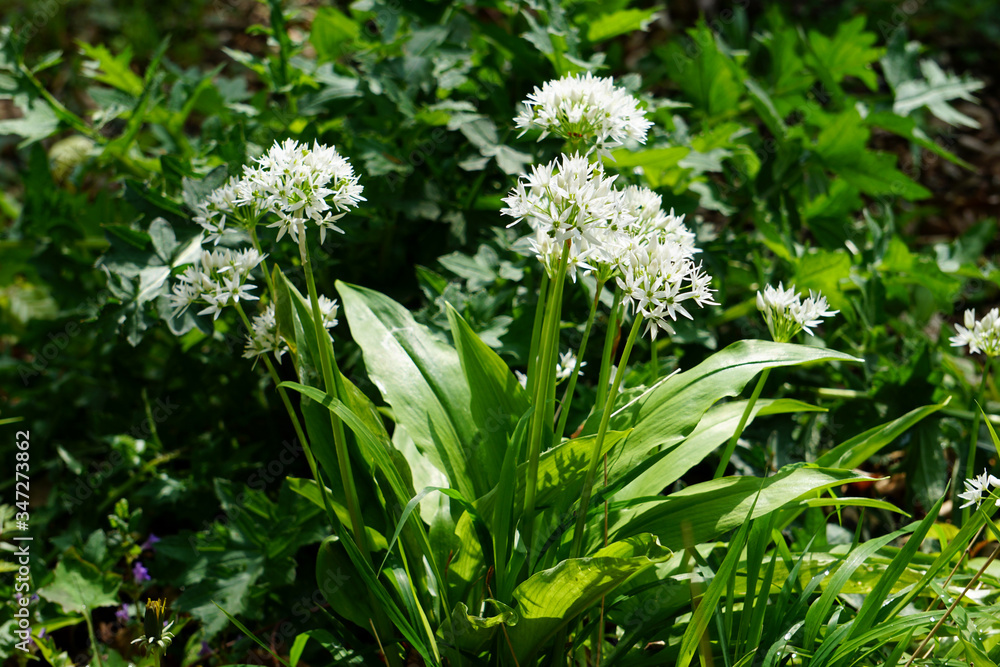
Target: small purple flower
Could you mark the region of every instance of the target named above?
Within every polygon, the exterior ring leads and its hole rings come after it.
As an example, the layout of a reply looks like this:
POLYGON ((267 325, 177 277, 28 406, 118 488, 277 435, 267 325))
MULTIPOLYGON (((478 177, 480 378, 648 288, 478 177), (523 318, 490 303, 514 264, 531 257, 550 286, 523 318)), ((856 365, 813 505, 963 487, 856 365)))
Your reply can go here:
POLYGON ((212 653, 212 649, 206 641, 202 641, 200 650, 198 654, 198 658, 204 658, 212 653))
POLYGON ((127 603, 123 603, 120 608, 116 612, 116 617, 120 623, 124 624, 123 625, 128 623, 130 617, 129 610, 129 606, 127 603))
POLYGON ((141 545, 141 549, 146 550, 154 550, 154 545, 162 539, 151 532, 146 541, 141 545))
POLYGON ((45 637, 47 633, 46 628, 43 627, 39 632, 38 635, 39 638, 43 638, 45 637))
POLYGON ((137 560, 133 568, 133 576, 136 583, 142 583, 146 581, 150 581, 151 579, 147 570, 140 561, 137 560))

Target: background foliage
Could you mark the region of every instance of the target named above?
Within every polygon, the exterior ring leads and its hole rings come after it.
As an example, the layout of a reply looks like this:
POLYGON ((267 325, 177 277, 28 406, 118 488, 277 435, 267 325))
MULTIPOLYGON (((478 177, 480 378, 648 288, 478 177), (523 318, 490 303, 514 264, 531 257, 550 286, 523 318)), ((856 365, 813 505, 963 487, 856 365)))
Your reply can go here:
MULTIPOLYGON (((185 262, 198 229, 189 219, 192 204, 276 140, 286 137, 336 144, 363 176, 367 200, 342 235, 317 248, 319 291, 333 295, 335 279, 387 293, 443 338, 450 338, 448 303, 514 369, 525 364, 539 270, 499 219, 500 199, 528 164, 548 161, 559 143, 517 136, 511 121, 520 100, 548 78, 585 68, 610 74, 646 102, 654 130, 642 150, 615 155, 622 180, 654 187, 695 229, 721 305, 658 345, 667 367, 687 369, 738 339, 767 337, 752 304, 757 288, 779 280, 822 291, 842 314, 809 343, 862 357, 864 365, 775 369, 768 386, 770 397, 805 400, 828 410, 756 421, 733 459, 738 471, 758 475, 796 461, 815 461, 831 446, 921 406, 952 401, 857 466, 884 477, 867 491, 921 518, 944 496, 948 481, 960 478, 979 370, 971 359, 947 345, 952 323, 964 309, 995 306, 1000 277, 996 259, 996 81, 989 52, 1000 18, 991 2, 793 3, 779 7, 737 1, 700 16, 693 6, 618 2, 445 3, 360 0, 352 4, 289 3, 283 8, 241 0, 163 2, 137 9, 127 2, 13 3, 0 43, 0 414, 32 430, 33 527, 39 539, 33 569, 50 638, 38 648, 52 664, 68 664, 89 649, 83 615, 56 592, 77 572, 108 572, 89 606, 100 641, 128 656, 134 628, 109 606, 163 594, 184 620, 171 659, 184 664, 246 662, 257 650, 211 602, 215 598, 283 655, 332 646, 312 575, 326 529, 318 511, 283 480, 309 473, 264 375, 241 358, 243 333, 237 319, 170 318, 164 300, 171 271, 185 262), (147 567, 152 581, 136 582, 135 563, 147 567)), ((881 508, 833 514, 815 507, 784 530, 795 553, 885 535, 901 527, 901 518, 881 508)), ((345 375, 381 405, 355 343, 341 329, 337 349, 345 375)), ((12 657, 12 585, 0 582, 0 652, 12 657)), ((674 490, 711 477, 716 461, 707 460, 671 484, 674 490)), ((995 449, 983 430, 979 464, 996 465, 995 449)), ((575 311, 587 312, 586 289, 567 294, 575 311)), ((649 368, 637 362, 625 383, 645 383, 649 368)), ((568 327, 560 338, 575 347, 583 331, 568 327)), ((985 411, 996 412, 997 390, 989 384, 985 411)), ((298 265, 293 253, 275 258, 285 266, 298 265)))

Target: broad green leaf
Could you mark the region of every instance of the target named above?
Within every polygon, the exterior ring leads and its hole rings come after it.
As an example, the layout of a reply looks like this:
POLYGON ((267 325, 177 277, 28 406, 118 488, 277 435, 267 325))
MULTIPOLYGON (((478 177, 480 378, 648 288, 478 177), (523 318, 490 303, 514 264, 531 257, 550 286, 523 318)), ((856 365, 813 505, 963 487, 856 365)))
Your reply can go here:
POLYGON ((660 8, 654 7, 647 9, 623 9, 605 14, 590 20, 587 35, 588 42, 598 43, 620 35, 636 31, 645 31, 660 8))
MULTIPOLYGON (((728 441, 736 429, 748 402, 741 400, 714 405, 704 415, 695 429, 679 445, 660 454, 650 455, 654 462, 637 477, 616 494, 615 498, 634 498, 656 495, 679 479, 689 470, 703 460, 720 445, 728 441)), ((824 409, 791 399, 765 399, 757 401, 745 427, 749 426, 757 416, 763 416, 801 412, 820 411, 824 409)))
MULTIPOLYGON (((828 349, 758 340, 747 340, 737 342, 718 352, 694 368, 670 377, 625 406, 618 408, 610 422, 610 429, 621 431, 633 428, 629 438, 615 456, 609 456, 609 481, 614 481, 640 468, 648 459, 650 451, 655 447, 669 448, 683 441, 695 428, 709 408, 721 399, 738 395, 748 383, 764 369, 826 361, 859 362, 857 358, 828 349)), ((584 429, 586 434, 597 432, 597 420, 592 415, 584 429)))
POLYGON ((316 558, 316 585, 331 606, 331 610, 362 628, 368 628, 371 611, 368 606, 370 599, 364 581, 358 573, 338 537, 334 535, 327 538, 320 546, 316 558))
POLYGON ((750 507, 756 502, 752 519, 765 515, 780 508, 797 504, 799 500, 825 489, 870 478, 847 471, 807 466, 787 468, 761 482, 756 477, 726 477, 693 485, 664 497, 659 497, 612 512, 610 535, 616 539, 647 532, 657 535, 664 546, 675 549, 687 546, 682 535, 688 534, 694 545, 715 538, 745 521, 750 507))
POLYGON ((463 602, 458 602, 449 619, 444 623, 439 631, 442 646, 454 647, 472 653, 478 653, 486 648, 498 632, 501 623, 510 627, 516 625, 518 621, 518 614, 508 606, 493 599, 485 600, 496 608, 500 613, 487 617, 475 616, 469 613, 468 606, 463 602))
POLYGON ((638 572, 670 556, 647 534, 615 542, 596 552, 593 557, 564 560, 553 568, 535 573, 514 590, 513 596, 517 601, 518 623, 507 631, 519 663, 524 664, 561 629, 577 616, 638 572))
POLYGON ((59 605, 67 613, 82 613, 98 608, 119 604, 118 591, 122 583, 119 575, 101 572, 95 565, 84 561, 71 549, 63 557, 56 566, 52 582, 37 591, 39 596, 59 605))
POLYGON ((530 406, 529 400, 517 379, 500 357, 479 338, 460 315, 448 304, 447 314, 463 372, 469 389, 472 418, 478 429, 476 439, 466 443, 466 447, 478 452, 477 464, 490 466, 498 473, 503 464, 508 445, 508 438, 512 433, 517 422, 530 406))
POLYGON ((471 392, 462 370, 461 361, 455 349, 434 337, 423 325, 418 324, 404 307, 377 292, 337 281, 337 285, 353 337, 361 348, 369 375, 393 409, 395 418, 407 431, 423 454, 448 476, 450 484, 468 498, 480 497, 495 486, 500 467, 487 468, 488 447, 469 447, 480 435, 471 414, 471 392))
POLYGON ((939 404, 927 406, 915 409, 893 421, 872 428, 852 438, 819 457, 815 463, 819 466, 852 470, 927 416, 943 408, 950 402, 950 398, 939 404))

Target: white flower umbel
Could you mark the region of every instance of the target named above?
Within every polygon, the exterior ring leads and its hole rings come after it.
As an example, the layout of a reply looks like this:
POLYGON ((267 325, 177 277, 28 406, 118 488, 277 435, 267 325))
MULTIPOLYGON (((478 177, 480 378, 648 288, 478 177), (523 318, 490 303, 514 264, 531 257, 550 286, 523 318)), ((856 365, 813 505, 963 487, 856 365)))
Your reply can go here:
POLYGON ((211 252, 203 252, 198 262, 187 267, 179 277, 180 282, 174 285, 171 299, 175 316, 180 314, 194 303, 203 303, 208 305, 197 314, 212 314, 216 320, 224 307, 238 303, 241 299, 245 301, 258 299, 249 292, 257 287, 248 281, 250 273, 265 257, 252 249, 237 251, 226 249, 218 249, 211 252))
POLYGON ((762 294, 759 290, 756 297, 757 307, 763 314, 773 340, 777 342, 785 343, 791 340, 794 335, 803 330, 812 335, 812 328, 822 323, 822 318, 833 316, 840 311, 829 310, 825 297, 810 290, 810 297, 803 300, 792 285, 787 291, 780 282, 778 288, 768 285, 762 294))
POLYGON ((676 321, 678 314, 693 320, 685 305, 686 300, 700 307, 716 303, 712 298, 712 290, 708 287, 712 277, 704 272, 701 265, 694 262, 693 256, 695 251, 671 239, 661 240, 655 233, 648 236, 643 244, 632 248, 619 262, 620 272, 616 282, 622 291, 622 299, 626 307, 647 320, 647 331, 655 341, 659 329, 673 335, 672 321, 676 321))
POLYGON ((278 228, 278 240, 287 232, 296 242, 309 222, 319 227, 321 244, 325 239, 325 234, 328 229, 343 233, 335 222, 365 199, 362 195, 363 189, 349 162, 339 154, 335 148, 315 143, 311 147, 290 139, 282 143, 276 143, 265 155, 258 159, 256 167, 247 167, 238 188, 240 205, 255 205, 276 215, 278 219, 269 226, 278 228))
MULTIPOLYGON (((563 155, 544 166, 533 166, 531 174, 521 178, 504 200, 507 205, 500 213, 515 219, 508 227, 524 220, 530 225, 534 234, 534 249, 551 272, 553 266, 549 258, 558 258, 565 242, 594 241, 597 230, 617 214, 619 196, 613 186, 616 176, 607 176, 600 164, 588 162, 587 157, 563 155)), ((582 245, 577 251, 586 249, 582 245)))
MULTIPOLYGON (((990 487, 996 488, 1000 487, 1000 480, 985 470, 982 474, 972 478, 964 480, 965 492, 958 494, 959 498, 966 501, 960 508, 961 509, 974 505, 978 506, 985 498, 991 496, 990 487)), ((996 506, 1000 506, 1000 498, 996 502, 996 506)))
POLYGON ((991 358, 1000 355, 1000 309, 995 308, 989 311, 981 320, 975 320, 975 311, 970 309, 965 312, 964 321, 965 326, 956 325, 958 334, 950 338, 951 345, 957 347, 968 346, 971 353, 982 353, 991 358))
POLYGON ((624 90, 615 86, 612 78, 598 78, 589 73, 583 75, 570 75, 546 82, 541 88, 536 87, 524 102, 522 110, 515 119, 515 124, 523 133, 532 128, 542 129, 540 139, 552 133, 575 142, 585 142, 595 147, 602 154, 608 154, 610 149, 622 145, 627 138, 644 144, 651 122, 647 120, 636 99, 624 90))

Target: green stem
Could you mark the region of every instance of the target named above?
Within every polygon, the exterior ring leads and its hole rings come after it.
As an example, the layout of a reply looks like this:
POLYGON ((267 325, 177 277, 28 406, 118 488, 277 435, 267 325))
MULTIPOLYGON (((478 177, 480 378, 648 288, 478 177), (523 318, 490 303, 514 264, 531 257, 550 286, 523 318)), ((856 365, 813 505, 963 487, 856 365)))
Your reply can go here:
POLYGON ((542 277, 540 283, 538 300, 536 306, 535 316, 529 352, 527 372, 527 384, 526 389, 529 396, 534 396, 534 388, 537 382, 536 374, 537 370, 537 355, 542 326, 545 314, 545 306, 548 293, 549 279, 547 270, 543 266, 542 277))
MULTIPOLYGON (((558 331, 560 312, 561 286, 564 280, 571 242, 567 241, 560 259, 553 285, 550 286, 549 304, 544 313, 544 324, 539 343, 539 365, 534 369, 538 378, 534 385, 534 411, 531 416, 531 424, 523 519, 525 544, 531 552, 538 469, 538 462, 541 450, 542 429, 546 421, 542 403, 547 395, 550 383, 554 382, 554 354, 551 343, 553 327, 558 331)), ((552 419, 547 422, 551 429, 552 419)))
MULTIPOLYGON (((277 295, 271 274, 267 267, 266 261, 261 259, 260 265, 264 275, 268 290, 272 300, 276 302, 276 295, 277 295)), ((263 257, 264 255, 256 231, 256 222, 248 223, 249 231, 254 249, 263 257)))
MULTIPOLYGON (((991 358, 987 357, 983 367, 982 376, 976 399, 977 405, 973 412, 973 421, 965 468, 964 479, 975 477, 975 462, 980 422, 982 410, 978 407, 982 405, 991 366, 991 358)), ((969 517, 970 507, 964 507, 961 513, 961 525, 965 525, 969 517)), ((955 488, 956 497, 962 486, 956 483, 955 488)))
POLYGON ((616 287, 613 299, 603 348, 601 369, 599 375, 597 399, 595 405, 603 405, 607 394, 608 381, 612 362, 614 341, 619 329, 619 324, 618 320, 622 296, 620 288, 616 287))
POLYGON ((1000 551, 994 550, 986 561, 975 575, 971 579, 963 590, 933 627, 911 656, 905 667, 909 667, 951 614, 968 591, 974 586, 981 576, 997 557, 1000 551))
POLYGON ((571 375, 560 406, 559 421, 555 433, 555 443, 559 443, 564 436, 566 423, 569 415, 576 385, 583 358, 589 339, 603 285, 602 281, 597 282, 595 294, 577 355, 575 366, 571 375))
POLYGON ((633 324, 615 375, 612 387, 602 407, 602 417, 592 453, 589 467, 582 491, 579 509, 576 522, 570 557, 575 558, 579 557, 581 552, 586 522, 587 511, 592 493, 595 476, 598 464, 601 459, 601 452, 613 409, 633 345, 643 322, 643 317, 636 312, 633 324))
MULTIPOLYGON (((329 518, 332 523, 336 524, 338 520, 327 495, 326 486, 320 474, 308 440, 297 414, 292 405, 286 390, 282 387, 280 378, 270 358, 263 354, 262 356, 272 381, 276 387, 283 404, 292 422, 297 437, 302 445, 311 472, 319 488, 321 496, 329 518)), ((250 321, 241 304, 236 301, 236 308, 248 332, 252 330, 250 321)))
POLYGON ((91 614, 89 608, 84 608, 84 615, 90 640, 93 648, 94 658, 97 667, 103 667, 103 660, 94 630, 91 614))
POLYGON ((740 437, 770 372, 770 368, 765 368, 762 372, 755 388, 748 403, 745 408, 735 432, 728 443, 723 453, 713 479, 723 476, 740 437))
MULTIPOLYGON (((325 390, 328 394, 341 400, 346 396, 342 384, 339 368, 335 369, 336 361, 331 352, 329 342, 329 335, 323 325, 316 286, 306 241, 306 235, 303 229, 299 235, 299 250, 306 277, 314 324, 314 330, 319 350, 325 390)), ((369 563, 372 562, 352 471, 349 460, 343 423, 336 414, 329 411, 337 459, 355 540, 359 549, 369 563)))
POLYGON ((656 341, 655 339, 651 341, 651 363, 653 378, 653 383, 655 383, 659 378, 658 351, 656 341))

